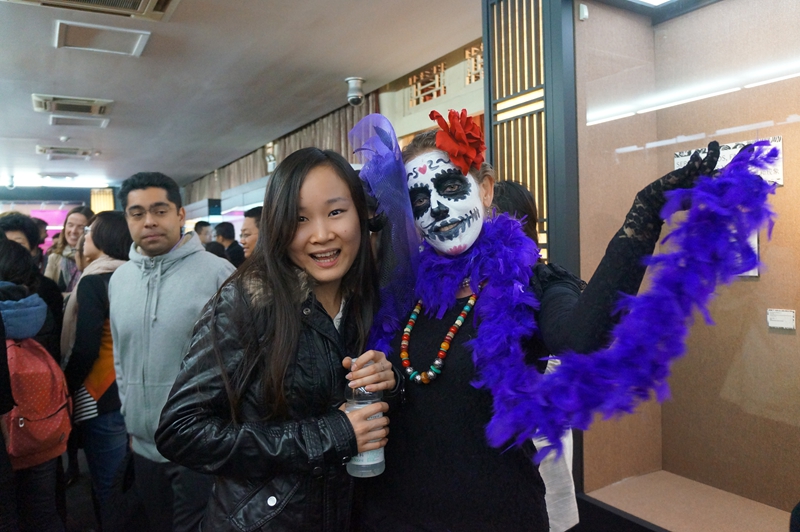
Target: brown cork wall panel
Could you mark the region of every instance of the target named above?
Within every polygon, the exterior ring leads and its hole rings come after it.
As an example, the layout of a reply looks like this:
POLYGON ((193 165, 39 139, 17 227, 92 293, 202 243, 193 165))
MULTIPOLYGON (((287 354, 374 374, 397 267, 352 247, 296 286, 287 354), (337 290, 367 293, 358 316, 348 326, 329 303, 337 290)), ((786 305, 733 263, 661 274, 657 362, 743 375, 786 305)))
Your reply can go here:
MULTIPOLYGON (((771 242, 762 235, 759 251, 766 267, 758 278, 743 279, 720 290, 711 310, 717 325, 710 327, 698 319, 691 332, 687 355, 675 365, 670 382, 674 397, 662 406, 663 469, 786 511, 800 500, 800 343, 796 333, 769 329, 766 323, 767 308, 797 309, 800 304, 800 138, 800 77, 594 126, 585 126, 586 110, 599 102, 613 106, 616 97, 635 98, 648 83, 658 91, 745 77, 761 66, 774 66, 800 57, 800 35, 795 26, 800 17, 800 3, 793 0, 724 0, 655 27, 626 12, 588 1, 590 20, 575 23, 578 73, 580 185, 582 275, 587 278, 598 264, 610 235, 618 228, 635 192, 654 178, 673 169, 673 152, 703 147, 712 137, 724 143, 781 135, 783 140, 785 182, 771 202, 779 217, 771 242), (679 138, 673 145, 622 153, 616 149, 679 138), (603 66, 590 58, 621 56, 618 67, 603 66), (634 66, 630 57, 645 58, 651 53, 652 67, 634 66), (723 136, 718 129, 763 125, 723 136), (688 142, 679 139, 690 134, 706 137, 688 142), (641 76, 636 83, 629 82, 635 73, 641 76)), ((643 457, 654 448, 658 432, 651 429, 656 416, 637 415, 620 422, 599 423, 586 434, 586 490, 644 472, 643 457), (635 431, 622 424, 636 425, 635 431)))
MULTIPOLYGON (((797 309, 800 304, 800 136, 800 123, 790 121, 800 113, 800 77, 749 89, 657 112, 658 139, 700 131, 724 143, 781 135, 784 153, 784 184, 771 201, 778 218, 771 242, 762 233, 759 252, 765 265, 759 278, 746 278, 720 290, 711 310, 716 325, 712 327, 699 321, 692 329, 687 356, 675 365, 671 383, 674 399, 663 406, 663 469, 789 512, 800 499, 800 342, 795 331, 781 331, 767 328, 767 308, 797 309), (724 135, 714 135, 720 129, 771 122, 775 125, 724 135)), ((736 73, 736 64, 743 73, 762 65, 773 65, 800 56, 800 37, 795 26, 800 17, 800 3, 790 0, 759 2, 726 0, 656 28, 657 73, 663 71, 662 78, 679 73, 687 81, 703 79, 708 69, 721 69, 719 76, 736 73)), ((666 165, 671 158, 670 150, 661 150, 666 165)))

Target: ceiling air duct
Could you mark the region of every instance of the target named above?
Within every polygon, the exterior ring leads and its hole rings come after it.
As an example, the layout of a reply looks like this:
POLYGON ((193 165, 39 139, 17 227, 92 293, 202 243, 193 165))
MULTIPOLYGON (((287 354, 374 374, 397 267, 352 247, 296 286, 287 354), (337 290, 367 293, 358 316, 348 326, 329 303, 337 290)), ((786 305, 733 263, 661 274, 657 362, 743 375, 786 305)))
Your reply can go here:
POLYGON ((63 113, 97 116, 105 116, 110 110, 110 106, 114 101, 108 100, 69 97, 38 94, 32 94, 32 101, 34 110, 38 112, 63 113))
POLYGON ((9 2, 54 7, 107 14, 160 21, 166 21, 176 7, 180 0, 0 0, 9 2))

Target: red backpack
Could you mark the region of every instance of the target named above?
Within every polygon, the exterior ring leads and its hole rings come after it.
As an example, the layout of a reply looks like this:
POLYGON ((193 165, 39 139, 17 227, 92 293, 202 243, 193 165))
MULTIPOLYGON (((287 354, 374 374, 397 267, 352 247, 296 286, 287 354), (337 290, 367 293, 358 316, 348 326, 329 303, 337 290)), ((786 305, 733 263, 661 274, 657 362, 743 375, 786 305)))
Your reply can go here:
POLYGON ((7 439, 6 444, 13 470, 29 468, 60 456, 66 450, 68 437, 71 431, 71 403, 64 374, 57 363, 39 343, 31 339, 17 340, 7 339, 8 362, 13 397, 17 405, 6 416, 7 439))

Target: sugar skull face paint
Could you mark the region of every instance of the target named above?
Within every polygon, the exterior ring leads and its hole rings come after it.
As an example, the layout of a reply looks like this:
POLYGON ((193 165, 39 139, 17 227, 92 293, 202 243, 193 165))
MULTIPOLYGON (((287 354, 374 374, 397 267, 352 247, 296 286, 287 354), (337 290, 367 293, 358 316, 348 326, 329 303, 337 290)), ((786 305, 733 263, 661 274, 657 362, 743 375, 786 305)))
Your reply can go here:
POLYGON ((404 165, 407 173, 407 185, 412 205, 416 226, 431 246, 442 254, 457 255, 469 249, 480 234, 484 217, 484 210, 479 187, 473 177, 464 175, 450 160, 449 156, 443 151, 436 150, 421 154, 404 165))

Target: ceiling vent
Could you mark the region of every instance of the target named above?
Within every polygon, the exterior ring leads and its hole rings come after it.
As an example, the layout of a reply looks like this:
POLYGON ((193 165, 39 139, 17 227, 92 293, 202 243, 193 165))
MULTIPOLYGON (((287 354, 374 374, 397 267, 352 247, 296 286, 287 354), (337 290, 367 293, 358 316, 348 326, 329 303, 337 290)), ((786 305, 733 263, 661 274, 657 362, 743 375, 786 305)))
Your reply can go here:
POLYGON ((4 1, 70 9, 122 16, 160 21, 166 21, 175 9, 180 0, 0 0, 4 1))
POLYGON ((54 114, 50 116, 49 121, 50 125, 57 126, 74 126, 100 128, 106 128, 110 120, 110 119, 77 116, 59 115, 54 114))
POLYGON ((137 57, 141 55, 150 36, 151 32, 147 31, 119 28, 99 25, 57 20, 56 25, 55 47, 60 48, 110 53, 137 57))
POLYGON ((64 113, 90 115, 93 116, 105 116, 110 110, 110 105, 114 102, 111 100, 104 100, 58 96, 38 94, 32 94, 32 101, 34 110, 38 112, 64 113))
POLYGON ((62 146, 48 146, 36 145, 36 154, 46 155, 48 160, 90 160, 93 152, 91 148, 66 147, 62 146))

